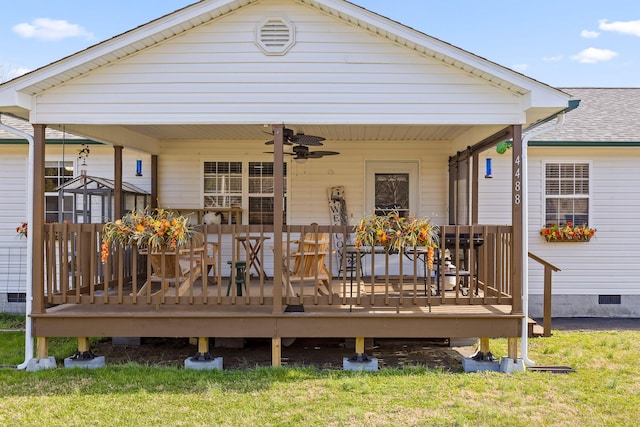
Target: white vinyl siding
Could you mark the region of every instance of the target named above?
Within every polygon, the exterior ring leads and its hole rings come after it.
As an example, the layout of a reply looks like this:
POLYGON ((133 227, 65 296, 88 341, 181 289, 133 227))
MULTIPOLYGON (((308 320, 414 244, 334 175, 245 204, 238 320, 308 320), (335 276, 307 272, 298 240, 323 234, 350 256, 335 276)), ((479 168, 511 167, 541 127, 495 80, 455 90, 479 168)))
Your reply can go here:
MULTIPOLYGON (((640 207, 640 175, 637 168, 640 157, 640 148, 580 148, 578 157, 575 148, 530 148, 530 207, 529 250, 560 267, 563 271, 553 274, 553 293, 561 295, 639 295, 638 277, 640 277, 640 266, 637 261, 640 254, 636 243, 640 240, 640 230, 637 212, 640 207), (544 224, 544 167, 548 162, 563 163, 590 163, 590 210, 589 226, 597 229, 595 236, 587 243, 547 243, 538 232, 544 224)), ((542 295, 543 269, 536 263, 530 261, 530 288, 532 294, 542 295)))
POLYGON ((41 94, 37 99, 37 121, 53 123, 72 121, 83 123, 280 123, 284 121, 289 123, 434 124, 477 124, 518 123, 523 120, 521 100, 513 94, 465 72, 397 45, 386 39, 322 14, 311 8, 286 2, 287 18, 296 26, 296 44, 283 56, 267 56, 255 45, 256 27, 266 16, 278 16, 281 5, 271 2, 251 6, 161 43, 125 59, 117 61, 41 94))
POLYGON ((2 185, 0 192, 2 196, 2 214, 0 218, 0 294, 26 292, 26 257, 27 239, 18 237, 15 228, 27 219, 26 207, 27 203, 27 165, 28 145, 20 146, 0 146, 0 152, 2 156, 2 168, 0 168, 0 181, 2 185))
MULTIPOLYGON (((640 176, 637 165, 640 160, 640 148, 561 148, 538 147, 529 149, 529 251, 558 266, 563 270, 553 274, 553 295, 640 295, 638 280, 640 276, 640 265, 637 261, 640 255, 637 243, 640 239, 640 230, 637 213, 640 209, 640 176), (595 236, 587 243, 548 243, 540 234, 540 230, 545 224, 545 166, 548 162, 559 163, 588 163, 590 167, 590 189, 589 226, 597 229, 595 236)), ((510 189, 511 185, 510 155, 497 155, 494 149, 482 154, 480 164, 482 169, 485 156, 493 157, 493 179, 480 178, 480 223, 511 223, 510 189)), ((543 295, 544 271, 539 263, 529 260, 529 287, 531 295, 543 295)), ((579 313, 584 316, 590 313, 579 313)))
MULTIPOLYGON (((329 223, 328 189, 333 186, 345 186, 349 223, 353 224, 366 213, 364 196, 365 190, 365 160, 385 161, 419 161, 419 201, 415 215, 431 217, 438 224, 446 224, 447 212, 447 182, 446 165, 448 160, 449 144, 442 142, 409 143, 365 141, 347 142, 324 141, 323 149, 338 151, 339 155, 309 160, 301 165, 287 158, 287 224, 329 223), (361 150, 365 144, 367 149, 361 150)), ((162 153, 159 157, 159 169, 163 172, 159 178, 159 205, 171 208, 187 208, 202 207, 204 190, 202 180, 202 159, 220 161, 237 161, 243 159, 250 161, 273 161, 272 155, 264 153, 265 149, 264 141, 240 142, 227 143, 195 141, 166 141, 161 144, 162 153)))

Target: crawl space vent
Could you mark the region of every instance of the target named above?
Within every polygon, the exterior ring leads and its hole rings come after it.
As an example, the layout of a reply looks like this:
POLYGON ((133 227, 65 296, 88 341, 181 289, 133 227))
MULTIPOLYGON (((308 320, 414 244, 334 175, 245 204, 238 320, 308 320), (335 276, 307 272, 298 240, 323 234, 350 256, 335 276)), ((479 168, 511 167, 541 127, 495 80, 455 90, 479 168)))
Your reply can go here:
POLYGON ((600 305, 607 304, 621 304, 621 295, 599 295, 598 298, 598 302, 600 305))
POLYGON ((257 28, 256 36, 257 38, 256 43, 265 54, 270 55, 283 55, 295 44, 295 29, 292 23, 285 18, 280 17, 276 18, 267 18, 260 22, 257 28))

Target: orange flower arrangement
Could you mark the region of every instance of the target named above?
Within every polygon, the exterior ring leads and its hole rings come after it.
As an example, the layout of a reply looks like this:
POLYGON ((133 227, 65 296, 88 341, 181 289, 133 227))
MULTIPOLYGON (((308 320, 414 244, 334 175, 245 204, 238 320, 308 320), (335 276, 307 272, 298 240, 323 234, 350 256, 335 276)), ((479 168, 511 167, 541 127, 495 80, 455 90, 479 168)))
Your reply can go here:
POLYGON ((368 246, 384 246, 394 249, 409 247, 423 246, 427 247, 427 261, 429 269, 433 269, 434 248, 438 247, 439 235, 439 228, 431 224, 431 222, 428 218, 421 219, 414 216, 405 217, 401 217, 397 211, 392 211, 385 215, 372 215, 362 218, 355 227, 356 238, 355 247, 368 246))
POLYGON ((553 223, 551 226, 541 228, 540 234, 544 237, 546 241, 588 241, 594 235, 597 230, 594 228, 589 228, 586 224, 574 227, 573 222, 568 222, 563 227, 553 223))
POLYGON ((106 223, 103 228, 103 240, 101 250, 101 258, 104 263, 108 259, 110 245, 115 242, 123 246, 129 244, 135 244, 139 246, 147 246, 157 250, 164 247, 172 250, 187 245, 194 232, 193 226, 189 224, 187 217, 178 215, 171 211, 160 209, 152 211, 146 209, 142 210, 134 210, 120 219, 113 222, 106 223))

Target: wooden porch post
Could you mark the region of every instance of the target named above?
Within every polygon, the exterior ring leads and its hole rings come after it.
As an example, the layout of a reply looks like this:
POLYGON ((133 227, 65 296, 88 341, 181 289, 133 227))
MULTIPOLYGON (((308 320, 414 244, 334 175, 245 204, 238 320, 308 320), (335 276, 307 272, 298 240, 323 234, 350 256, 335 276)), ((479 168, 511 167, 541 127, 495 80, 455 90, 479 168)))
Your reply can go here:
POLYGON ((280 367, 281 365, 281 354, 282 346, 281 341, 282 339, 278 337, 274 337, 273 339, 272 337, 272 367, 280 367))
POLYGON ((204 355, 208 353, 209 353, 209 338, 207 337, 198 337, 198 345, 197 343, 198 350, 198 354, 204 355))
POLYGON ((478 201, 479 193, 479 179, 480 175, 479 170, 479 156, 477 152, 472 155, 472 174, 470 174, 470 179, 472 179, 471 188, 471 224, 478 224, 479 216, 479 199, 478 201))
POLYGON ((87 337, 79 337, 77 338, 78 342, 78 353, 83 354, 89 352, 90 347, 89 344, 89 338, 87 337))
POLYGON ((40 360, 47 359, 48 357, 48 338, 46 337, 37 337, 36 340, 36 359, 40 360))
POLYGON ((151 202, 150 207, 153 209, 158 208, 158 155, 151 155, 151 202))
MULTIPOLYGON (((32 233, 33 244, 30 256, 32 257, 32 287, 33 301, 31 313, 46 313, 44 290, 44 224, 45 220, 44 211, 44 191, 45 187, 44 183, 45 165, 45 133, 46 125, 38 124, 33 124, 34 129, 33 188, 32 210, 33 212, 33 223, 29 225, 29 233, 32 233)), ((48 358, 48 337, 38 336, 36 339, 36 358, 39 360, 48 358)), ((27 312, 27 317, 31 314, 27 312)))
POLYGON ((45 313, 44 286, 44 224, 45 220, 44 211, 44 200, 45 144, 45 131, 46 125, 34 124, 34 148, 33 171, 33 198, 32 202, 33 218, 33 223, 29 225, 29 233, 33 233, 32 262, 32 282, 33 300, 32 313, 45 313))
POLYGON ((274 250, 273 302, 273 313, 282 313, 282 272, 283 267, 282 256, 282 251, 283 245, 282 238, 283 226, 282 221, 284 209, 283 203, 284 195, 284 174, 283 161, 284 127, 282 124, 272 125, 274 140, 274 250))
POLYGON ((522 184, 523 174, 527 172, 522 169, 522 125, 512 125, 512 132, 513 141, 512 146, 512 222, 513 227, 512 246, 512 275, 511 279, 512 287, 512 296, 513 300, 512 309, 512 314, 522 314, 523 310, 522 303, 522 272, 524 256, 526 256, 523 245, 523 197, 522 184))
POLYGON ((123 146, 114 146, 114 220, 121 218, 124 214, 123 208, 122 173, 122 158, 123 146))
POLYGON ((508 356, 509 358, 515 361, 518 357, 518 338, 513 337, 509 337, 507 340, 508 346, 507 344, 508 356))

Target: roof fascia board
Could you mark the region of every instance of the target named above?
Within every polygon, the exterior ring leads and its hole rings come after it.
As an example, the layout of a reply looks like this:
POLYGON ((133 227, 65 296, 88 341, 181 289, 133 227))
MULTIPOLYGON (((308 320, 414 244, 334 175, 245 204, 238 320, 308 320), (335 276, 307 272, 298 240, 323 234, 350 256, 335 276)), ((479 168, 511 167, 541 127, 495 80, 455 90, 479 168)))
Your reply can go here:
POLYGON ((571 97, 571 95, 563 91, 554 89, 554 91, 547 91, 543 92, 537 91, 531 91, 524 95, 521 99, 523 109, 527 110, 531 108, 542 107, 550 107, 552 106, 566 108, 571 97))
POLYGON ((16 107, 26 110, 30 110, 32 107, 32 97, 24 93, 10 90, 5 91, 0 89, 0 111, 5 111, 6 109, 2 107, 10 108, 15 110, 16 107))

